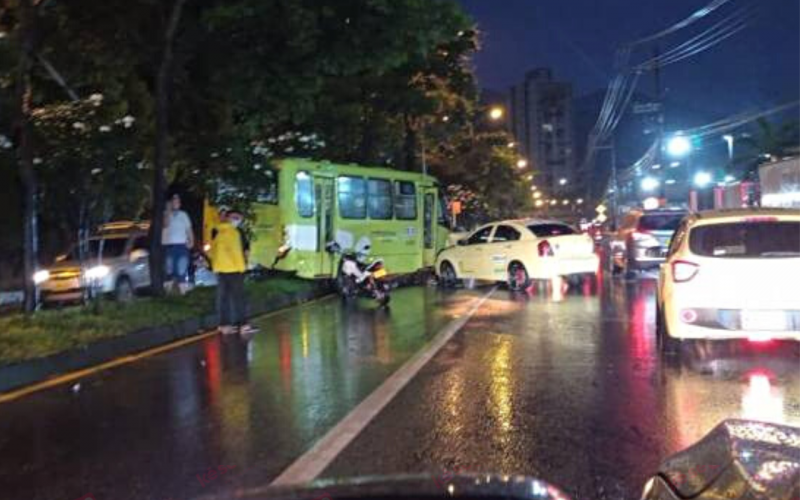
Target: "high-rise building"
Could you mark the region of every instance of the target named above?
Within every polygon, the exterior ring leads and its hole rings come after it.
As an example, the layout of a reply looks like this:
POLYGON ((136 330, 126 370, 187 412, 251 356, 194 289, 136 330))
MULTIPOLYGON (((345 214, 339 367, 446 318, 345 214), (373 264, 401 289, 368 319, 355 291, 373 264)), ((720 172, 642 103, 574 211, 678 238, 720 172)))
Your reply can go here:
POLYGON ((549 193, 565 192, 575 187, 576 159, 572 113, 573 89, 570 83, 554 81, 551 68, 538 68, 527 73, 523 83, 511 87, 509 98, 509 126, 519 146, 521 155, 528 159, 530 167, 537 173, 535 182, 549 193))

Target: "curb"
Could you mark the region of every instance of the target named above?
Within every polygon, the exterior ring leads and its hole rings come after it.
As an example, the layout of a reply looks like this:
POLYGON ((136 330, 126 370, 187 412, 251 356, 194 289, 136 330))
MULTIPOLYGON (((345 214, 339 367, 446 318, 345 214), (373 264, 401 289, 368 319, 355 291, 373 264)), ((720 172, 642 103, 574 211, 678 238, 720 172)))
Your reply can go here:
MULTIPOLYGON (((102 364, 126 355, 131 355, 180 340, 206 333, 218 325, 216 313, 188 319, 178 323, 139 330, 117 337, 101 340, 82 347, 73 349, 45 357, 28 360, 0 367, 0 394, 14 390, 68 373, 102 364)), ((286 295, 280 295, 259 303, 249 304, 247 317, 255 317, 304 303, 331 293, 328 285, 321 284, 309 291, 286 295)))

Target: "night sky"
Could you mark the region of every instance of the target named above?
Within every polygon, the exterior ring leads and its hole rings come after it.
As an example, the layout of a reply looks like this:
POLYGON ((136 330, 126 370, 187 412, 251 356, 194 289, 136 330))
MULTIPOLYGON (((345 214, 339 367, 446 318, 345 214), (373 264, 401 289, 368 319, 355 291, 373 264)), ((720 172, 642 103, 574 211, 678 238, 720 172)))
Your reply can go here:
MULTIPOLYGON (((527 70, 540 66, 552 66, 558 78, 573 82, 578 95, 605 88, 613 73, 613 57, 616 48, 624 43, 661 30, 707 4, 711 0, 459 0, 476 21, 483 34, 483 49, 475 59, 481 87, 502 91, 522 79, 527 70)), ((725 15, 745 6, 755 6, 757 15, 743 31, 702 54, 665 68, 664 80, 671 101, 683 102, 713 118, 764 107, 800 98, 800 0, 734 0, 704 20, 661 41, 664 48, 674 47, 721 20, 725 15)), ((638 89, 649 92, 655 86, 649 73, 638 89)), ((649 54, 640 51, 633 58, 639 62, 649 54)))

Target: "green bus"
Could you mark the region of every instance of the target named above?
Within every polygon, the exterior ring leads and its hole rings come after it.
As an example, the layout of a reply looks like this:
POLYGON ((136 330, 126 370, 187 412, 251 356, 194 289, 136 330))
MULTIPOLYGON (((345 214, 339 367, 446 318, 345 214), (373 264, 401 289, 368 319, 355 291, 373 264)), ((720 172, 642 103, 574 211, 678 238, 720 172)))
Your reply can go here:
MULTIPOLYGON (((446 202, 434 177, 385 168, 333 164, 329 162, 300 159, 283 159, 272 164, 273 173, 254 207, 253 239, 250 256, 251 264, 270 267, 283 244, 292 248, 289 254, 275 268, 308 279, 334 278, 338 271, 338 257, 325 251, 326 243, 335 241, 344 249, 362 249, 369 244, 370 255, 384 259, 387 270, 392 274, 408 274, 434 267, 437 253, 447 245, 449 232, 446 202)), ((209 236, 214 217, 207 212, 205 234, 209 236)))

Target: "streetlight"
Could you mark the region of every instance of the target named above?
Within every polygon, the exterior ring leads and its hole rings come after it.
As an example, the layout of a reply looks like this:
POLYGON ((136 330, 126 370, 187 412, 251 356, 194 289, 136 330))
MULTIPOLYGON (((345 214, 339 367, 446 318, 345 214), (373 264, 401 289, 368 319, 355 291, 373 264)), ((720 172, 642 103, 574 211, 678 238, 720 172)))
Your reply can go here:
POLYGON ((585 201, 581 198, 580 198, 575 202, 579 205, 582 205, 584 202, 585 201))
POLYGON ((509 142, 507 145, 508 148, 512 149, 516 147, 516 143, 512 141, 513 142, 509 142))
POLYGON ((641 189, 646 192, 651 192, 658 188, 660 184, 659 180, 653 177, 645 177, 641 182, 641 189))
POLYGON ((706 187, 713 182, 713 178, 710 173, 701 171, 695 174, 694 178, 694 182, 697 187, 702 188, 706 187))
POLYGON ((537 191, 533 193, 534 200, 535 199, 540 199, 542 197, 542 193, 539 191, 537 191))
POLYGON ((539 199, 535 201, 535 206, 538 208, 542 207, 544 203, 543 200, 539 199))
POLYGON ((667 144, 667 152, 674 157, 684 157, 691 153, 692 149, 692 145, 690 140, 688 137, 681 135, 676 135, 669 140, 667 144))
POLYGON ((565 178, 561 178, 559 181, 559 185, 561 186, 565 186, 568 182, 569 181, 565 178))
POLYGON ((732 161, 733 157, 734 140, 734 136, 729 134, 727 134, 722 136, 722 140, 726 142, 728 146, 729 160, 732 161))
POLYGON ((490 120, 495 121, 495 122, 500 120, 504 117, 505 113, 505 110, 500 106, 495 106, 491 108, 489 112, 489 116, 490 120))
POLYGON ((523 169, 527 167, 528 165, 528 161, 524 159, 519 159, 517 162, 517 166, 519 169, 523 169))

